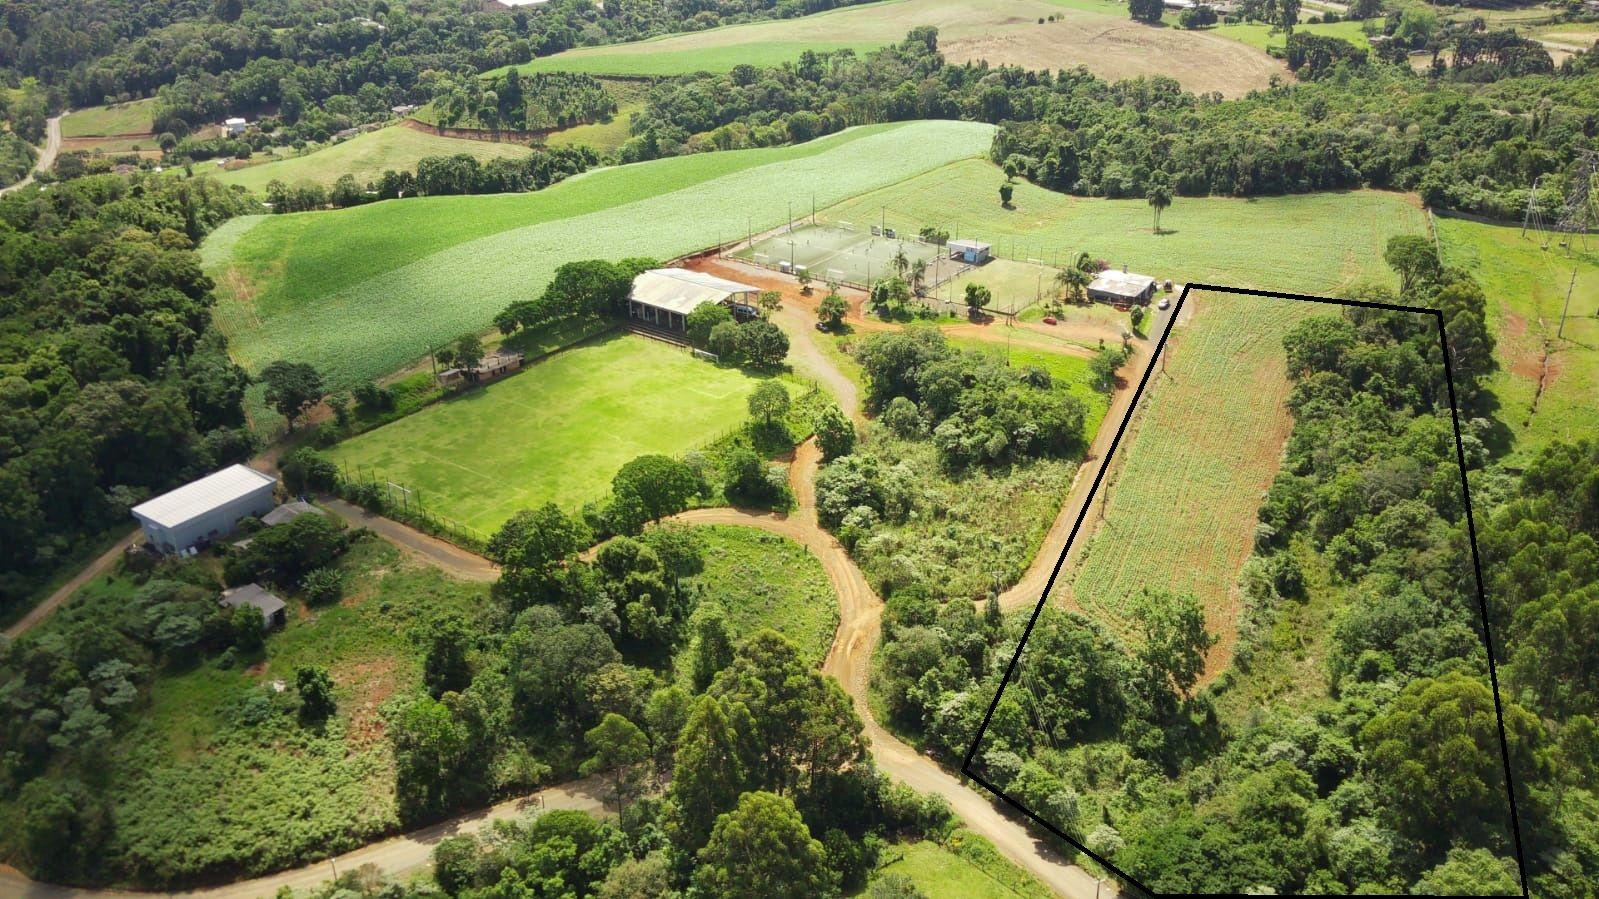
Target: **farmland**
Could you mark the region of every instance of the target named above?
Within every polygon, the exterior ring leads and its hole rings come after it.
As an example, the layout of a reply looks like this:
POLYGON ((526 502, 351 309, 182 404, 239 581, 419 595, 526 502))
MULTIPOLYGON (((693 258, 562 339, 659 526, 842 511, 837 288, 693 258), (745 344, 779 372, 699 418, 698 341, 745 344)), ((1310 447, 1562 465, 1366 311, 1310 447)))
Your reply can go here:
POLYGON ((672 75, 703 71, 726 71, 739 64, 769 65, 795 61, 803 51, 852 50, 859 54, 903 39, 908 29, 926 24, 938 27, 941 50, 951 62, 983 61, 1044 69, 1070 68, 1081 65, 1110 80, 1162 74, 1178 79, 1188 90, 1236 95, 1267 85, 1272 74, 1284 72, 1281 65, 1252 47, 1211 34, 1145 26, 1128 21, 1125 6, 1105 0, 892 0, 807 16, 724 27, 625 44, 573 50, 539 59, 520 67, 530 72, 559 70, 618 75, 672 75))
POLYGON ((1325 294, 1363 280, 1398 286, 1380 259, 1386 239, 1397 234, 1425 232, 1423 213, 1402 195, 1371 191, 1336 192, 1252 199, 1179 197, 1162 217, 1162 235, 1153 234, 1150 210, 1144 199, 1112 200, 1067 196, 1024 182, 1016 182, 1012 210, 1000 207, 996 191, 1005 178, 997 167, 983 160, 964 160, 830 207, 819 216, 832 221, 885 221, 889 227, 915 230, 928 224, 949 228, 953 235, 990 241, 1003 258, 1064 262, 1084 251, 1117 267, 1124 265, 1158 278, 1325 294))
POLYGON ((720 368, 692 358, 682 350, 635 336, 612 336, 559 354, 526 370, 337 445, 330 453, 339 464, 418 490, 423 507, 487 532, 518 510, 553 502, 574 514, 584 502, 604 497, 614 473, 626 462, 644 453, 678 454, 713 440, 746 419, 746 398, 759 381, 734 369, 720 368))
MULTIPOLYGON (((794 642, 809 665, 819 665, 831 643, 838 619, 837 601, 820 561, 801 545, 784 537, 752 528, 731 526, 703 526, 693 529, 704 549, 705 570, 694 578, 701 589, 700 607, 712 602, 725 612, 729 632, 736 642, 765 628, 777 630, 794 642)), ((688 677, 693 654, 683 652, 675 659, 679 680, 688 677)))
POLYGON ((1527 459, 1554 439, 1575 440, 1597 434, 1592 412, 1599 400, 1599 273, 1599 241, 1589 238, 1590 253, 1567 256, 1555 242, 1544 251, 1542 238, 1534 232, 1523 238, 1518 227, 1490 225, 1440 216, 1435 220, 1444 263, 1468 269, 1481 283, 1488 297, 1488 319, 1496 338, 1500 369, 1486 383, 1500 403, 1497 417, 1510 432, 1512 459, 1527 459), (1575 268, 1576 278, 1563 337, 1559 334, 1561 314, 1575 268))
POLYGON ((425 342, 484 327, 492 315, 510 302, 536 295, 559 263, 598 255, 672 257, 749 228, 768 228, 785 219, 792 199, 832 203, 987 150, 994 129, 987 125, 955 122, 920 122, 854 129, 800 146, 687 156, 597 171, 530 194, 407 199, 330 212, 236 218, 217 230, 201 248, 207 270, 219 283, 218 318, 239 361, 254 372, 276 358, 312 362, 341 387, 384 374, 418 357, 425 342))
POLYGON ((151 131, 156 102, 153 98, 115 105, 93 107, 77 110, 63 117, 60 128, 64 139, 147 133, 151 131))
POLYGON ((1091 513, 1099 522, 1061 590, 1068 602, 1115 626, 1127 620, 1129 598, 1147 586, 1193 594, 1206 607, 1208 628, 1221 637, 1208 666, 1213 673, 1230 660, 1239 602, 1235 580, 1251 549, 1258 504, 1277 470, 1282 447, 1293 424, 1283 404, 1288 392, 1281 338, 1295 323, 1326 308, 1292 301, 1196 292, 1190 295, 1184 317, 1164 351, 1170 355, 1151 380, 1091 513))
POLYGON ((342 174, 350 173, 361 186, 379 177, 386 170, 414 170, 419 160, 426 156, 468 154, 482 162, 500 158, 515 158, 528 155, 529 149, 521 144, 470 140, 437 136, 402 126, 391 126, 362 134, 297 156, 219 173, 213 177, 224 183, 240 185, 258 194, 263 192, 268 182, 278 180, 288 184, 309 181, 329 186, 342 174))
MULTIPOLYGON (((1271 47, 1281 48, 1286 45, 1286 37, 1279 31, 1274 33, 1271 25, 1263 23, 1240 23, 1216 26, 1210 32, 1264 51, 1271 47)), ((1301 24, 1295 27, 1296 32, 1339 38, 1363 48, 1369 46, 1362 22, 1351 20, 1328 24, 1301 24)))

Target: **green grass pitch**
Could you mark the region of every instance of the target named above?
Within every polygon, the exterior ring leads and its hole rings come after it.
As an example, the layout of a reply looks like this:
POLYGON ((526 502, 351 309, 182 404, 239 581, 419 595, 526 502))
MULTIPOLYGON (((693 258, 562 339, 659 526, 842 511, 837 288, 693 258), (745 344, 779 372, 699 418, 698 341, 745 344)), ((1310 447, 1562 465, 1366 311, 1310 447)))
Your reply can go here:
POLYGON ((872 235, 869 231, 824 224, 803 226, 772 235, 731 255, 774 268, 784 261, 805 267, 810 277, 817 282, 835 281, 860 286, 893 273, 892 259, 902 251, 911 263, 927 262, 926 282, 930 285, 939 284, 954 276, 959 266, 947 259, 938 247, 914 239, 906 240, 872 235))
POLYGON ((570 512, 608 493, 610 480, 623 464, 644 453, 680 454, 710 441, 742 423, 747 416, 746 400, 760 379, 692 358, 684 350, 636 336, 614 335, 560 354, 520 372, 334 446, 329 455, 352 472, 399 483, 419 492, 424 507, 488 533, 517 511, 553 502, 570 512))

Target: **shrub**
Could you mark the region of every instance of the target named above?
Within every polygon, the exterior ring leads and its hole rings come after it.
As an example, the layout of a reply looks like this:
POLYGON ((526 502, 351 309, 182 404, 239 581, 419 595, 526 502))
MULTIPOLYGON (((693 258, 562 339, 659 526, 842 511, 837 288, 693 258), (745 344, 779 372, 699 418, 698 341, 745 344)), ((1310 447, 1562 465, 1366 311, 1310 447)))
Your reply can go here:
POLYGON ((311 605, 326 605, 337 601, 343 596, 344 582, 342 574, 333 568, 322 567, 308 571, 303 578, 301 584, 306 602, 311 605))

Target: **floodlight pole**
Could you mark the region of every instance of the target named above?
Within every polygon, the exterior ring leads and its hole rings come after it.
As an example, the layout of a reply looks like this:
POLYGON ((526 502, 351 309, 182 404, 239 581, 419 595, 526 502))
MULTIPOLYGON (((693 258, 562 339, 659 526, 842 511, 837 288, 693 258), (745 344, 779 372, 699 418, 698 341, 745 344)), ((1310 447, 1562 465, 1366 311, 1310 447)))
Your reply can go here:
POLYGON ((792 234, 793 228, 792 201, 788 201, 788 231, 792 234))

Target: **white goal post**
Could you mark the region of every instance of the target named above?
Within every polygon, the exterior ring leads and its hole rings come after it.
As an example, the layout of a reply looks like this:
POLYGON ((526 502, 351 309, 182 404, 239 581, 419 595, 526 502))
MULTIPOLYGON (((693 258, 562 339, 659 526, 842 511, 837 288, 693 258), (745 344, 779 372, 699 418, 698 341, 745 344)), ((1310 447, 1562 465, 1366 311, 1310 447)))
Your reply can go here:
POLYGON ((719 356, 714 353, 696 348, 691 348, 691 353, 694 358, 704 359, 714 363, 719 363, 719 356))

